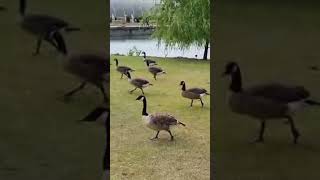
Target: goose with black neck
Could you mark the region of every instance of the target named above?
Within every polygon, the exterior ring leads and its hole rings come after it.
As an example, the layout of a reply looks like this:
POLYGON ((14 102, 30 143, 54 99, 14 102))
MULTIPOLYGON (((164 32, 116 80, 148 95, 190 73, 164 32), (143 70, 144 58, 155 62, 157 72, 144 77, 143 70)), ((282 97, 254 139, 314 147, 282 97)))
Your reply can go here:
POLYGON ((286 85, 278 83, 272 83, 259 85, 244 89, 243 90, 241 73, 239 65, 235 62, 228 62, 225 67, 225 71, 222 76, 231 76, 231 81, 229 87, 231 93, 228 99, 228 103, 232 111, 239 114, 250 116, 260 121, 259 135, 254 142, 264 142, 264 133, 267 120, 274 119, 286 119, 290 126, 294 144, 298 143, 298 138, 300 137, 300 133, 297 128, 292 117, 297 112, 307 107, 314 106, 320 106, 319 102, 310 99, 310 92, 302 86, 298 86, 286 85))
POLYGON ((142 117, 142 119, 145 125, 149 128, 153 130, 157 131, 156 136, 151 139, 151 140, 158 139, 158 136, 161 130, 166 131, 170 134, 171 140, 171 141, 174 140, 174 137, 171 132, 170 127, 180 125, 184 126, 186 125, 175 118, 175 117, 169 114, 165 113, 160 113, 148 114, 147 111, 147 100, 145 96, 141 95, 135 99, 143 102, 142 117))

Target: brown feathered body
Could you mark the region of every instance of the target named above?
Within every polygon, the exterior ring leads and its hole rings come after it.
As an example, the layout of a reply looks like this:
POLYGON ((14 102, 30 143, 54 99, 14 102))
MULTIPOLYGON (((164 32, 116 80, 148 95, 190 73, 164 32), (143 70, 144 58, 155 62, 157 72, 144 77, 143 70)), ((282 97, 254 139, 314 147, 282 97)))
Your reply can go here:
POLYGON ((130 84, 131 84, 136 87, 139 88, 144 88, 150 86, 148 85, 152 85, 149 81, 143 78, 136 78, 132 79, 129 79, 130 84))
POLYGON ((199 99, 205 95, 208 95, 207 90, 206 90, 202 88, 192 88, 184 90, 181 93, 182 96, 186 98, 193 99, 199 99))
POLYGON ((157 131, 164 130, 170 130, 170 126, 174 126, 182 123, 178 121, 175 117, 169 114, 165 113, 154 113, 156 114, 151 114, 147 116, 143 116, 142 118, 144 121, 147 127, 149 127, 149 128, 157 131))

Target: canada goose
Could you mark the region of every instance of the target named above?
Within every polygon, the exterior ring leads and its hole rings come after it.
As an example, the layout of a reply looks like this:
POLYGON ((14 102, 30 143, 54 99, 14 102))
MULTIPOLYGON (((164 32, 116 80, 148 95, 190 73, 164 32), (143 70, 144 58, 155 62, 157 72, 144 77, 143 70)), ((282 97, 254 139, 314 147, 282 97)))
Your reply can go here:
POLYGON ((109 180, 110 164, 110 130, 110 109, 105 106, 98 106, 80 121, 81 122, 94 122, 102 118, 104 122, 104 124, 106 135, 106 147, 104 153, 102 162, 102 166, 104 173, 103 177, 104 179, 105 180, 107 177, 109 180))
POLYGON ((104 97, 104 101, 108 103, 108 97, 105 91, 104 84, 108 83, 109 81, 109 68, 110 64, 108 58, 104 57, 104 56, 92 53, 80 53, 82 54, 77 54, 69 56, 67 60, 65 61, 64 66, 65 70, 69 73, 81 79, 82 83, 81 82, 80 86, 72 90, 64 95, 65 99, 72 96, 75 93, 84 88, 87 84, 88 83, 92 84, 100 89, 104 97))
POLYGON ((173 116, 169 114, 162 114, 158 113, 152 114, 149 115, 147 112, 147 100, 145 96, 141 95, 135 100, 139 100, 143 101, 142 118, 142 119, 147 127, 156 131, 157 131, 157 133, 155 137, 150 140, 157 139, 160 131, 163 130, 167 131, 170 135, 172 141, 174 138, 170 130, 170 126, 178 125, 180 124, 184 126, 185 126, 185 124, 179 121, 173 116))
POLYGON ((233 112, 253 117, 259 120, 261 124, 258 138, 254 142, 263 142, 264 140, 263 136, 265 127, 266 119, 278 119, 283 118, 287 119, 290 126, 294 144, 296 144, 300 135, 300 134, 295 125, 292 117, 294 113, 309 105, 320 105, 318 102, 308 99, 310 97, 310 93, 302 86, 289 86, 275 83, 256 86, 246 89, 242 89, 242 82, 240 68, 236 62, 229 62, 225 67, 225 71, 222 76, 231 76, 231 83, 229 89, 232 93, 229 97, 229 106, 233 112))
POLYGON ((192 107, 193 101, 193 100, 198 99, 199 99, 203 108, 204 104, 202 100, 202 97, 206 95, 211 95, 207 92, 208 91, 202 88, 194 88, 186 89, 186 86, 185 81, 181 81, 180 84, 182 86, 181 91, 182 89, 181 95, 186 98, 191 99, 191 102, 190 107, 192 107))
POLYGON ((113 60, 116 61, 116 68, 117 66, 116 70, 120 73, 121 73, 121 78, 119 79, 122 79, 124 74, 128 71, 131 72, 136 71, 130 68, 131 67, 123 66, 118 66, 118 59, 116 58, 113 60))
POLYGON ((150 86, 154 85, 152 84, 147 80, 142 78, 137 78, 131 79, 131 77, 130 72, 126 72, 127 78, 128 76, 128 80, 134 87, 135 85, 135 88, 129 92, 131 93, 137 89, 138 87, 141 91, 143 95, 144 93, 143 88, 145 88, 149 86, 150 86))
POLYGON ((146 59, 146 54, 143 50, 142 55, 143 53, 143 58, 144 62, 148 62, 150 66, 151 65, 157 65, 156 61, 150 59, 146 59))
POLYGON ((148 71, 152 74, 153 74, 154 79, 156 80, 156 76, 162 74, 166 74, 166 73, 163 69, 159 67, 151 66, 150 65, 148 61, 146 61, 146 63, 148 67, 148 71))
POLYGON ((47 15, 43 14, 26 14, 26 0, 20 0, 20 14, 22 18, 20 25, 21 25, 22 29, 36 36, 37 36, 37 44, 36 49, 33 55, 35 55, 39 54, 42 41, 42 40, 46 40, 48 42, 53 46, 58 49, 56 42, 54 42, 52 37, 53 33, 62 29, 63 29, 67 32, 75 31, 79 31, 80 29, 78 28, 70 27, 69 23, 61 19, 47 15))

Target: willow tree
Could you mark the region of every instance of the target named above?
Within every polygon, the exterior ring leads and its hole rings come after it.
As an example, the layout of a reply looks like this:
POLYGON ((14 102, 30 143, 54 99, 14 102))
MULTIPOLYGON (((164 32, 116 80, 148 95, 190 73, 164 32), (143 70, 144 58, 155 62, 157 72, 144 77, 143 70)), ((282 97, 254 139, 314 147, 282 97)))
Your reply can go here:
POLYGON ((196 45, 200 47, 204 47, 204 52, 203 59, 207 59, 209 45, 210 39, 210 0, 161 0, 160 4, 152 10, 152 19, 155 20, 156 25, 156 29, 153 36, 158 39, 159 43, 163 42, 168 47, 175 47, 177 46, 181 49, 187 49, 192 45, 196 45))

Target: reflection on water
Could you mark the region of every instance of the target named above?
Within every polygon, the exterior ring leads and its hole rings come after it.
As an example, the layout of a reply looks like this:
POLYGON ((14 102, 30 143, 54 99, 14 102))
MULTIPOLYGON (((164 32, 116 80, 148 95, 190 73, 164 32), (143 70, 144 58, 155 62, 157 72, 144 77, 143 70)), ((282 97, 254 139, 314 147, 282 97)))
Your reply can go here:
MULTIPOLYGON (((198 59, 202 59, 204 50, 204 48, 195 46, 191 46, 189 49, 185 50, 181 50, 177 48, 173 49, 166 49, 164 45, 162 43, 158 48, 158 44, 157 40, 151 39, 120 39, 116 40, 114 39, 110 41, 110 53, 113 54, 117 54, 115 53, 127 55, 129 51, 135 47, 139 50, 145 51, 147 54, 147 56, 168 57, 180 57, 195 58, 196 55, 198 59)), ((208 59, 210 59, 210 50, 209 48, 208 59)))

